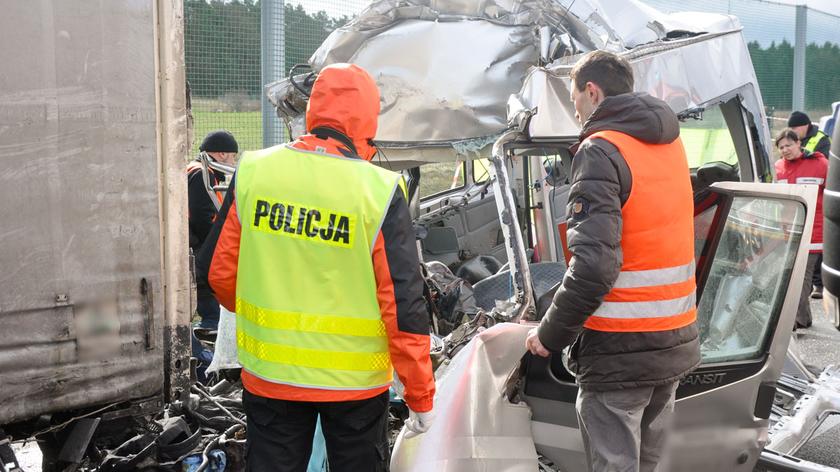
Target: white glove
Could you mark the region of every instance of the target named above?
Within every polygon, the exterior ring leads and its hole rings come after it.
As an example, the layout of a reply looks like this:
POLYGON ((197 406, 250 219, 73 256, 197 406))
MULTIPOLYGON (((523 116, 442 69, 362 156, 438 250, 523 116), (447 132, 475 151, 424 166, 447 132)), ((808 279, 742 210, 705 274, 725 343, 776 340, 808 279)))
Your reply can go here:
POLYGON ((408 419, 405 423, 406 432, 405 434, 405 438, 409 438, 417 436, 428 431, 434 421, 435 416, 434 414, 434 410, 427 412, 418 413, 411 411, 408 419))

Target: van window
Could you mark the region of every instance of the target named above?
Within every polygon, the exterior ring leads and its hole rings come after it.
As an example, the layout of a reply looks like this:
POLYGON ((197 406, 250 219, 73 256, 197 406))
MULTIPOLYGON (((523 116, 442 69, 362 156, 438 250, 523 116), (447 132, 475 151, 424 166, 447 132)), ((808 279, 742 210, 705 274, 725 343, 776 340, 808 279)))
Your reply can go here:
POLYGON ((420 167, 420 174, 419 195, 421 199, 451 190, 457 189, 465 186, 465 163, 459 162, 444 162, 427 164, 420 167))
MULTIPOLYGON (((805 209, 801 203, 758 197, 739 197, 734 199, 726 219, 697 311, 697 321, 700 335, 703 364, 757 359, 763 355, 766 344, 778 317, 784 300, 804 225, 805 209)), ((790 325, 779 329, 793 329, 790 325)), ((703 238, 697 244, 706 244, 703 238)))
POLYGON ((492 166, 492 164, 488 158, 480 158, 482 159, 472 160, 473 170, 473 182, 478 183, 483 183, 490 179, 490 169, 492 166))
POLYGON ((723 115, 719 107, 715 106, 706 109, 701 120, 690 119, 680 123, 680 136, 684 145, 690 168, 694 169, 711 162, 723 162, 733 165, 738 165, 738 158, 733 140, 723 115))

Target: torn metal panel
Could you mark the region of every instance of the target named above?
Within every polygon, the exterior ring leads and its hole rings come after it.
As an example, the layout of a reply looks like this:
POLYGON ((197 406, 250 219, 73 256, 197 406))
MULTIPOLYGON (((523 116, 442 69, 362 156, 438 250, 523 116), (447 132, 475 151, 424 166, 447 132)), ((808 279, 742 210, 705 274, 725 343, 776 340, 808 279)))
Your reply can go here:
POLYGON ((380 89, 382 105, 376 142, 388 147, 398 147, 397 143, 442 143, 497 135, 506 127, 505 110, 506 97, 520 85, 530 67, 538 62, 538 39, 530 24, 501 24, 487 20, 461 21, 429 21, 402 18, 396 25, 380 29, 375 35, 368 31, 355 32, 353 24, 332 34, 313 56, 313 65, 319 69, 334 62, 353 62, 367 69, 376 79, 380 89))
POLYGON ((436 420, 426 434, 407 439, 402 431, 394 449, 391 464, 393 470, 405 471, 476 472, 491 470, 500 472, 535 471, 538 466, 536 450, 532 438, 529 407, 523 403, 513 404, 505 397, 505 385, 525 352, 525 339, 530 326, 503 322, 479 333, 455 355, 450 364, 438 370, 437 391, 435 398, 436 420))
MULTIPOLYGON (((457 0, 382 0, 374 3, 349 24, 333 32, 309 60, 315 71, 335 62, 353 62, 366 68, 376 79, 382 93, 382 112, 376 139, 380 147, 388 151, 387 165, 400 169, 426 162, 438 162, 489 156, 490 146, 481 147, 478 153, 466 153, 455 143, 467 140, 493 140, 508 127, 506 108, 509 96, 520 91, 532 68, 551 63, 570 64, 582 53, 596 49, 625 52, 652 45, 670 45, 672 39, 737 30, 741 27, 734 17, 719 15, 666 15, 634 0, 457 0)), ((307 97, 289 79, 267 86, 267 94, 295 136, 304 132, 303 108, 307 97)), ((545 104, 544 113, 554 114, 553 99, 535 97, 526 105, 545 104)), ((566 123, 565 116, 560 125, 578 129, 577 122, 566 123)), ((302 84, 305 76, 299 75, 296 82, 302 84)), ((680 68, 680 64, 669 64, 671 68, 680 68)))
MULTIPOLYGON (((770 134, 764 115, 764 109, 748 50, 740 30, 727 33, 701 36, 672 42, 645 46, 623 53, 634 69, 635 91, 648 93, 667 102, 675 112, 701 107, 707 104, 724 101, 737 95, 741 98, 743 105, 756 119, 754 124, 759 127, 761 143, 770 156, 770 134)), ((524 109, 535 110, 528 129, 531 139, 546 140, 576 136, 579 128, 569 96, 570 88, 569 74, 574 61, 567 62, 533 70, 526 79, 522 90, 510 100, 509 118, 524 109)))
POLYGON ((780 382, 782 388, 801 395, 787 414, 779 415, 770 430, 767 448, 783 454, 795 454, 813 435, 826 418, 834 414, 840 414, 840 369, 832 366, 823 371, 815 382, 808 382, 798 386, 780 382))

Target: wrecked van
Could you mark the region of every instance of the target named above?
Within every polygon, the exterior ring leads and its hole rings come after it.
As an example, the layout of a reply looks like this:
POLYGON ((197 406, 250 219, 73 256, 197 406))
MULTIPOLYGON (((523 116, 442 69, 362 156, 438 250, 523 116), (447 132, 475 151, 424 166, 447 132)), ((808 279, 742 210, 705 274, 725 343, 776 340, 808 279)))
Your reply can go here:
POLYGON ((798 358, 791 337, 814 215, 816 188, 773 184, 769 132, 759 89, 737 17, 694 13, 663 14, 637 1, 487 1, 384 0, 375 2, 350 24, 333 32, 310 59, 310 69, 266 88, 292 135, 302 133, 307 90, 319 68, 334 62, 352 62, 367 68, 379 84, 382 95, 377 164, 405 173, 422 256, 428 273, 448 273, 450 310, 431 302, 434 331, 442 337, 433 351, 438 367, 437 421, 426 435, 397 439, 391 463, 395 470, 562 470, 585 470, 585 458, 574 409, 577 386, 562 354, 542 360, 524 352, 525 322, 539 321, 568 264, 565 234, 571 151, 580 130, 569 97, 569 71, 581 54, 599 48, 626 56, 635 70, 636 90, 664 99, 679 116, 695 194, 696 277, 703 364, 683 381, 677 393, 676 429, 670 467, 674 470, 752 470, 757 466, 785 470, 826 470, 792 457, 837 404, 838 372, 811 373, 798 358))

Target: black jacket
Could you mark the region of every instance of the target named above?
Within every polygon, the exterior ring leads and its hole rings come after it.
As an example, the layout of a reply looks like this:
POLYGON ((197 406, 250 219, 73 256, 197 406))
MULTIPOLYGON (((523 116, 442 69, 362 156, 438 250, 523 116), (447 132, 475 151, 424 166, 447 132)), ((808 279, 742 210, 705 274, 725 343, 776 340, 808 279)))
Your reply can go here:
MULTIPOLYGON (((189 221, 189 246, 192 250, 194 255, 198 255, 199 251, 209 234, 217 214, 217 210, 204 184, 202 173, 200 169, 195 169, 188 172, 188 199, 189 221)), ((200 297, 212 296, 210 289, 206 282, 206 278, 197 278, 196 294, 200 297)), ((215 185, 226 180, 224 175, 219 175, 211 170, 211 184, 215 185)))
MULTIPOLYGON (((189 246, 196 254, 206 239, 214 222, 217 213, 217 209, 210 196, 204 184, 202 173, 200 169, 196 169, 188 172, 188 199, 189 221, 189 246)), ((224 175, 219 176, 210 169, 211 184, 215 185, 225 181, 224 175)))
MULTIPOLYGON (((631 333, 602 332, 582 328, 588 316, 599 307, 617 279, 623 260, 621 244, 622 207, 629 196, 633 181, 629 167, 617 148, 604 139, 594 139, 579 145, 572 162, 567 241, 573 257, 565 277, 541 323, 538 333, 540 341, 551 351, 558 352, 574 342, 571 352, 571 365, 578 375, 578 382, 584 388, 604 390, 666 384, 680 379, 697 366, 700 360, 697 328, 695 324, 679 329, 661 332, 631 333)), ((679 124, 676 116, 666 103, 649 95, 633 93, 609 97, 603 101, 584 125, 580 137, 582 141, 597 131, 612 130, 628 134, 648 143, 670 143, 679 136, 679 124)))
MULTIPOLYGON (((818 142, 816 146, 815 151, 822 153, 824 156, 828 157, 829 155, 831 144, 830 138, 825 134, 818 142)), ((811 124, 805 137, 802 141, 803 148, 809 140, 814 139, 817 134, 819 130, 817 126, 811 124)))

